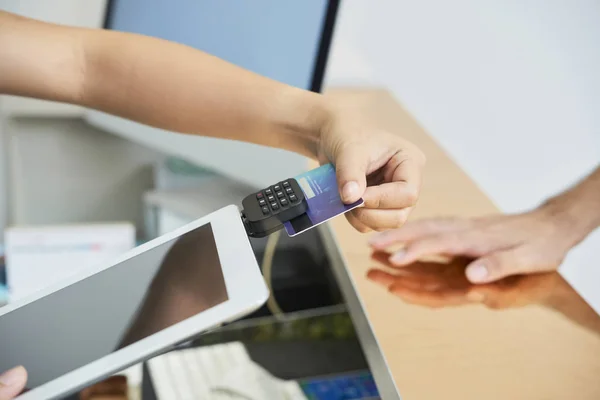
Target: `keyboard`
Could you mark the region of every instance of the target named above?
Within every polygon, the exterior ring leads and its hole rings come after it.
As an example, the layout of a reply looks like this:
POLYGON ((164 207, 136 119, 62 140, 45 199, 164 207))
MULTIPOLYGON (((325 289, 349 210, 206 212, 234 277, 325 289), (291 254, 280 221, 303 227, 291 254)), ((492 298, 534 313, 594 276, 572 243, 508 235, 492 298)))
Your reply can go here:
POLYGON ((151 359, 148 363, 148 367, 156 395, 159 400, 195 400, 199 399, 218 400, 263 400, 268 399, 279 400, 303 400, 308 399, 297 382, 281 380, 271 375, 261 367, 252 361, 242 343, 235 342, 189 349, 177 350, 151 359))
POLYGON ((371 374, 367 371, 306 379, 298 381, 285 381, 273 376, 251 359, 244 345, 240 341, 224 344, 173 351, 150 360, 148 366, 157 399, 162 400, 194 400, 198 399, 219 400, 362 400, 379 399, 377 388, 371 374))

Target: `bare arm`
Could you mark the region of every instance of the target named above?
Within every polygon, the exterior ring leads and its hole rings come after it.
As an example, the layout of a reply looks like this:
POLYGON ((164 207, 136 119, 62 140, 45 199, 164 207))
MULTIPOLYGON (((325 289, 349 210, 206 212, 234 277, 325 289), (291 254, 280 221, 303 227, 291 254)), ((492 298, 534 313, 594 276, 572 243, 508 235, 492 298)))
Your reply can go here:
POLYGON ((0 93, 46 99, 82 105, 153 126, 177 132, 239 140, 286 149, 314 157, 319 133, 329 115, 322 96, 286 85, 250 72, 193 48, 162 40, 135 34, 60 26, 24 18, 0 11, 0 93))
POLYGON ((253 73, 200 51, 183 45, 135 34, 61 26, 28 19, 0 11, 0 93, 10 94, 77 104, 171 131, 243 141, 292 151, 335 166, 339 193, 346 203, 352 203, 363 197, 365 206, 346 214, 351 224, 361 232, 394 228, 403 224, 417 200, 425 158, 418 148, 398 135, 362 121, 356 110, 325 100, 324 96, 277 82, 253 73))
POLYGON ((563 228, 572 232, 576 235, 574 239, 576 243, 584 239, 587 235, 600 226, 600 165, 594 171, 568 190, 546 202, 540 209, 544 209, 556 219, 563 221, 563 228))
POLYGON ((487 283, 512 275, 556 270, 573 247, 582 241, 593 231, 600 226, 600 165, 593 172, 569 189, 550 199, 534 210, 520 214, 491 216, 467 219, 457 219, 439 218, 411 222, 401 229, 388 231, 373 239, 372 246, 376 249, 385 249, 402 243, 405 247, 391 256, 390 261, 394 265, 403 266, 428 256, 439 255, 466 256, 475 260, 466 269, 467 277, 474 283, 487 283))

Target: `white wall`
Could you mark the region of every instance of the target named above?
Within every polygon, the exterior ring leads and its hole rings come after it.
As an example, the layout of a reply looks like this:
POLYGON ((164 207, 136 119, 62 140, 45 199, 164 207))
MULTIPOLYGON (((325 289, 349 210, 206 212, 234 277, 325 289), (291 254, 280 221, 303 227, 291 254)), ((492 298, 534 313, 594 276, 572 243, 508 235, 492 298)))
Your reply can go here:
MULTIPOLYGON (((0 232, 8 225, 15 220, 8 209, 13 208, 10 196, 14 194, 9 186, 11 166, 9 164, 9 148, 11 144, 7 136, 18 135, 15 131, 10 131, 9 127, 13 118, 31 116, 37 117, 44 116, 70 118, 83 116, 83 109, 75 106, 53 102, 37 100, 12 96, 0 96, 0 232)), ((22 0, 18 1, 6 0, 0 0, 0 9, 25 16, 42 20, 49 22, 88 27, 100 27, 104 18, 106 0, 55 0, 48 2, 37 0, 22 0)), ((40 162, 39 169, 50 167, 40 162)), ((0 237, 1 243, 4 237, 0 237)))
MULTIPOLYGON (((505 212, 515 212, 530 208, 576 181, 600 163, 600 2, 593 0, 550 1, 544 0, 462 0, 452 1, 364 0, 343 2, 332 50, 332 58, 328 73, 328 84, 382 84, 391 89, 395 95, 505 212)), ((595 250, 600 249, 600 230, 572 253, 561 271, 596 308, 600 310, 600 267, 595 250)))
MULTIPOLYGON (((0 189, 0 230, 7 225, 53 224, 127 220, 135 223, 138 228, 143 228, 142 194, 153 187, 151 165, 161 160, 163 156, 144 147, 93 128, 78 119, 84 116, 84 110, 79 107, 60 103, 8 96, 0 96, 0 189)), ((54 0, 50 2, 35 0, 0 0, 0 9, 49 22, 94 28, 101 27, 104 20, 106 0, 54 0)))

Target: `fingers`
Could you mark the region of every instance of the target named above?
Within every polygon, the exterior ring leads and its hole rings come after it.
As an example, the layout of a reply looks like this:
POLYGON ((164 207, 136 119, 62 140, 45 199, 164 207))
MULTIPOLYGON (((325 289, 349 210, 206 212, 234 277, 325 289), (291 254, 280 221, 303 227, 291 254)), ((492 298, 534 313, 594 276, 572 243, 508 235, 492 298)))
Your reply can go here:
POLYGON ((18 395, 22 392, 26 384, 27 378, 27 373, 24 367, 20 366, 3 373, 0 377, 0 400, 7 400, 12 399, 18 395))
POLYGON ((470 227, 472 224, 471 220, 454 218, 436 218, 416 221, 407 223, 400 229, 386 231, 372 237, 370 241, 371 246, 377 249, 382 249, 397 243, 415 241, 430 235, 440 234, 447 232, 455 232, 464 230, 470 227))
POLYGON ((440 290, 416 290, 405 285, 401 284, 394 284, 387 289, 393 294, 397 296, 407 303, 432 308, 437 308, 461 305, 468 302, 463 291, 450 289, 440 290))
POLYGON ((410 208, 399 210, 368 209, 363 207, 361 208, 356 208, 350 212, 356 220, 372 230, 382 231, 382 230, 398 228, 404 224, 411 210, 410 208))
POLYGON ((371 254, 371 258, 372 260, 384 265, 389 266, 389 261, 388 261, 391 254, 387 252, 383 251, 376 251, 371 254))
POLYGON ((445 234, 434 235, 409 243, 405 248, 398 251, 391 256, 389 262, 396 266, 402 266, 407 265, 427 256, 446 255, 455 256, 472 254, 473 241, 464 235, 457 233, 443 233, 445 234))
POLYGON ((373 269, 367 272, 367 278, 387 288, 391 286, 397 279, 396 275, 377 269, 373 269))
MULTIPOLYGON (((355 145, 348 145, 340 151, 335 163, 338 185, 342 199, 346 203, 351 203, 363 198, 366 210, 382 210, 399 211, 414 206, 417 200, 421 183, 421 172, 422 166, 416 159, 408 158, 402 151, 390 158, 380 172, 382 183, 367 188, 367 175, 373 171, 369 171, 371 160, 363 147, 355 145)), ((381 230, 400 227, 401 223, 396 222, 400 219, 402 224, 406 218, 399 218, 397 214, 389 213, 385 216, 381 212, 357 218, 364 224, 373 229, 381 230)))
POLYGON ((341 197, 346 204, 358 201, 364 194, 366 187, 366 179, 369 162, 369 154, 364 151, 360 146, 352 145, 348 145, 340 152, 335 162, 337 181, 341 197))
POLYGON ((414 206, 418 197, 421 184, 421 167, 414 159, 403 159, 397 160, 398 155, 389 161, 386 167, 392 173, 384 173, 384 183, 367 188, 363 196, 366 208, 387 209, 399 209, 414 206))
POLYGON ((373 230, 359 220, 352 212, 347 212, 345 215, 349 223, 358 231, 362 233, 367 233, 372 231, 373 230))
POLYGON ((433 279, 413 278, 406 278, 376 269, 372 269, 367 273, 367 278, 384 287, 391 293, 402 299, 405 303, 414 304, 435 308, 460 304, 467 303, 464 290, 457 290, 446 286, 443 281, 433 279))
POLYGON ((465 272, 468 280, 473 283, 484 283, 493 282, 511 275, 519 274, 523 273, 540 272, 552 269, 551 267, 542 267, 537 264, 535 258, 535 252, 530 252, 527 247, 517 247, 512 249, 494 252, 476 260, 468 266, 465 272))
POLYGON ((384 183, 366 188, 363 197, 365 203, 365 207, 372 209, 402 209, 402 208, 414 206, 418 197, 418 188, 409 185, 405 182, 391 182, 389 183, 384 183))

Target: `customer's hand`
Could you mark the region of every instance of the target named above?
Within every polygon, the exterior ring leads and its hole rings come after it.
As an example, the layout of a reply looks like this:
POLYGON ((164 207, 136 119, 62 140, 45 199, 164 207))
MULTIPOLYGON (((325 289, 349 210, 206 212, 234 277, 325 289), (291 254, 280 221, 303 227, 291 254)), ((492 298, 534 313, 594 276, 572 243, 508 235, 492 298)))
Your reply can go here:
POLYGON ((25 387, 27 379, 27 373, 25 369, 20 366, 5 372, 0 375, 0 400, 9 400, 14 398, 20 394, 25 387))
POLYGON ((568 222, 544 208, 530 212, 516 215, 503 215, 469 219, 431 219, 412 222, 397 230, 388 231, 373 238, 370 245, 378 251, 401 243, 406 246, 392 255, 389 261, 396 266, 403 266, 428 256, 435 255, 464 256, 476 259, 466 268, 466 276, 472 283, 484 283, 494 281, 509 275, 557 270, 567 253, 580 239, 580 233, 575 231, 568 222))
POLYGON ((399 136, 383 130, 369 128, 369 125, 359 122, 350 110, 334 112, 330 122, 323 128, 318 146, 318 158, 322 163, 331 162, 336 166, 339 188, 342 199, 345 203, 352 203, 363 197, 365 205, 346 214, 351 224, 361 232, 378 231, 400 227, 406 220, 411 207, 415 205, 420 191, 422 170, 425 163, 425 156, 416 146, 399 136))
POLYGON ((600 166, 594 172, 570 189, 550 199, 533 211, 514 215, 504 215, 466 219, 434 219, 418 221, 408 224, 401 229, 388 231, 372 238, 371 245, 376 250, 383 250, 401 244, 405 246, 390 257, 390 262, 397 266, 403 266, 428 256, 435 255, 464 256, 476 259, 466 268, 466 276, 472 283, 488 283, 510 275, 556 270, 562 262, 569 250, 581 241, 600 225, 600 166))

